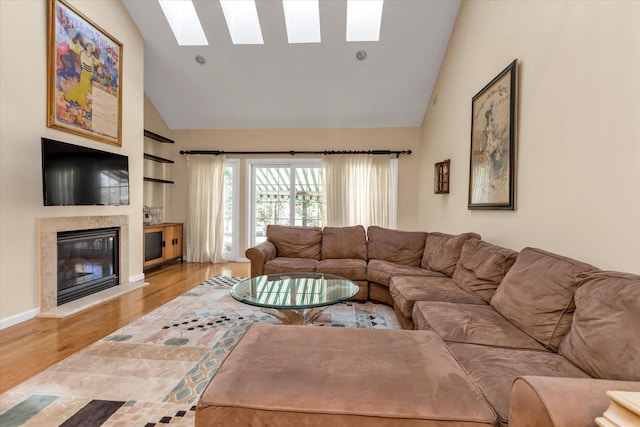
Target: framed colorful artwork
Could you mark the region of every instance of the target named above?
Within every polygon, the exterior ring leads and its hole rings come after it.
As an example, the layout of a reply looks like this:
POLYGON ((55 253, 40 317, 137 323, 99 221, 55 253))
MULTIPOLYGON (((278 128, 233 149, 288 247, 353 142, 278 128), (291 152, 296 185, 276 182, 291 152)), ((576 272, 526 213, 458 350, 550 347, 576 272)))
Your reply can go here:
POLYGON ((469 190, 468 209, 515 210, 516 124, 517 92, 517 60, 514 61, 472 98, 472 112, 471 135, 469 190))
POLYGON ((121 147, 122 89, 122 44, 63 0, 49 0, 48 81, 48 91, 47 126, 121 147))

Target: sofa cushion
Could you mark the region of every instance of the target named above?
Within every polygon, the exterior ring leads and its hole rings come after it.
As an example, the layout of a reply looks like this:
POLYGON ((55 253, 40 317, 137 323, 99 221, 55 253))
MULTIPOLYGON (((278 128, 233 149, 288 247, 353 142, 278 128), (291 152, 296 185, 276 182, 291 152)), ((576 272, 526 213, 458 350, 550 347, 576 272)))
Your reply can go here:
POLYGON ((581 275, 575 295, 576 308, 571 329, 560 345, 560 353, 591 375, 597 378, 619 380, 640 381, 640 275, 615 272, 598 272, 581 275))
POLYGON ((292 258, 278 257, 264 264, 263 275, 272 274, 294 272, 315 272, 318 261, 312 259, 302 258, 292 258))
POLYGON ((460 342, 500 347, 540 350, 545 350, 544 346, 529 336, 505 319, 491 307, 487 305, 463 304, 440 302, 421 301, 415 304, 413 316, 415 316, 414 323, 419 329, 430 329, 439 334, 443 340, 450 342, 460 342))
POLYGON ((430 232, 427 236, 421 262, 421 267, 435 271, 441 272, 451 277, 455 271, 456 265, 459 259, 462 247, 465 241, 470 238, 481 239, 480 235, 473 233, 465 233, 458 235, 452 235, 444 233, 434 232, 430 232))
POLYGON ((321 247, 322 229, 318 227, 285 226, 279 225, 267 225, 267 239, 272 242, 276 248, 276 257, 303 258, 320 260, 321 247))
POLYGON ((505 318, 550 349, 557 351, 560 342, 570 329, 573 312, 575 308, 573 297, 577 284, 577 278, 580 273, 598 270, 588 264, 538 249, 526 248, 521 251, 513 265, 497 289, 490 304, 505 318))
POLYGON ((517 257, 517 252, 509 249, 498 246, 476 239, 468 239, 463 244, 459 260, 453 275, 453 279, 457 285, 469 292, 475 294, 484 301, 489 303, 494 294, 496 289, 514 263, 517 257))
POLYGON ((391 278, 395 276, 419 276, 442 277, 446 277, 444 274, 421 268, 403 265, 388 261, 374 259, 370 259, 367 268, 367 279, 371 282, 379 283, 388 287, 390 283, 391 278))
POLYGON ((356 259, 367 260, 367 254, 366 231, 362 225, 348 227, 325 227, 322 232, 322 247, 321 249, 322 259, 356 259))
POLYGON ((394 263, 408 266, 419 267, 424 249, 427 232, 414 232, 388 229, 376 226, 370 226, 367 230, 367 238, 368 258, 389 261, 394 263))
POLYGON ((343 277, 353 280, 367 280, 367 264, 365 260, 359 259, 325 259, 318 262, 316 266, 316 272, 321 273, 325 273, 343 277))
POLYGON ((527 375, 534 375, 554 377, 589 378, 589 376, 559 354, 546 351, 515 349, 507 349, 473 344, 459 343, 449 343, 448 345, 454 356, 480 388, 487 399, 496 411, 502 426, 508 424, 508 418, 512 383, 517 377, 527 375))
POLYGON ((474 304, 485 304, 482 300, 460 288, 448 277, 423 277, 397 276, 391 278, 389 289, 395 305, 406 319, 411 319, 414 303, 417 301, 435 301, 454 302, 474 304))

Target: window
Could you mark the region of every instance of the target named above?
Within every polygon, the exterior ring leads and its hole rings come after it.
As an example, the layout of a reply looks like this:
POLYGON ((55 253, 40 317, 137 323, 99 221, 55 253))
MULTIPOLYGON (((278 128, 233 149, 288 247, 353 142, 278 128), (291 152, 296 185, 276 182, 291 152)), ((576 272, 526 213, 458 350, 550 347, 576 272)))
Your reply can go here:
POLYGON ((239 227, 239 161, 236 159, 226 161, 224 177, 224 255, 227 260, 232 261, 238 259, 239 227))
POLYGON ((307 226, 323 227, 321 169, 319 160, 264 161, 254 160, 248 162, 250 173, 251 190, 249 194, 250 217, 249 246, 253 246, 266 240, 266 228, 268 224, 307 226))

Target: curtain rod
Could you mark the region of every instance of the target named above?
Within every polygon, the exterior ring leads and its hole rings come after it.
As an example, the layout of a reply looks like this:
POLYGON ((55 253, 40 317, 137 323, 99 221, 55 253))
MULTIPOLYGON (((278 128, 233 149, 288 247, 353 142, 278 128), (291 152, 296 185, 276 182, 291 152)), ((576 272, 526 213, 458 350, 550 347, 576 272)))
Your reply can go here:
POLYGON ((398 157, 402 154, 410 155, 413 152, 410 150, 395 151, 391 150, 368 150, 356 151, 352 150, 338 151, 331 150, 325 151, 251 151, 233 151, 211 150, 191 150, 189 151, 180 151, 180 154, 185 155, 193 154, 197 155, 201 154, 208 155, 219 155, 228 154, 232 155, 247 154, 257 155, 258 154, 275 154, 280 155, 287 154, 292 156, 298 154, 319 154, 328 155, 351 154, 389 155, 394 154, 398 157))

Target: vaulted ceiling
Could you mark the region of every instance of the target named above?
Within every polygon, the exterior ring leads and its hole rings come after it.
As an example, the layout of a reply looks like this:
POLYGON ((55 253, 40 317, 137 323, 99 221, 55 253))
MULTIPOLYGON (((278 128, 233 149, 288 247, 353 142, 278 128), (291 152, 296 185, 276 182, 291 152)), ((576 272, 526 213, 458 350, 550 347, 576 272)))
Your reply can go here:
POLYGON ((282 4, 279 0, 257 0, 256 4, 264 41, 263 45, 233 45, 218 0, 193 0, 209 43, 209 46, 179 46, 157 1, 153 0, 122 0, 142 35, 145 43, 144 75, 145 92, 170 129, 342 128, 420 126, 447 46, 461 0, 385 0, 379 42, 345 42, 346 0, 320 0, 321 43, 303 44, 288 44, 282 4), (366 51, 366 60, 356 60, 356 52, 366 51), (206 58, 206 64, 196 63, 196 54, 206 58))

